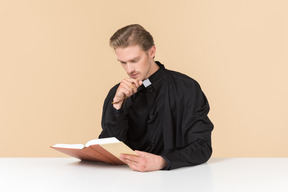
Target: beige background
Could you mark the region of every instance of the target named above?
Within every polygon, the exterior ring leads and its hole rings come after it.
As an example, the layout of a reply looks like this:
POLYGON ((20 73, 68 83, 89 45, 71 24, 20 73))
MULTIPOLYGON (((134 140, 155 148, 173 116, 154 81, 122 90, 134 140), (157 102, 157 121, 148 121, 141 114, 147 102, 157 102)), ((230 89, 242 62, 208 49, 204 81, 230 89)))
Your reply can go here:
POLYGON ((109 89, 126 76, 108 43, 109 37, 119 28, 132 23, 142 24, 155 38, 157 49, 156 59, 164 63, 167 68, 182 72, 196 79, 201 85, 209 100, 211 107, 210 117, 215 125, 213 136, 214 157, 288 157, 288 117, 288 92, 287 88, 288 76, 288 11, 288 4, 286 0, 220 0, 215 1, 197 0, 157 0, 136 1, 132 0, 113 1, 87 0, 41 0, 0 0, 0 153, 0 157, 29 157, 64 156, 48 147, 56 143, 85 143, 87 140, 97 138, 101 130, 101 115, 103 101, 109 89))

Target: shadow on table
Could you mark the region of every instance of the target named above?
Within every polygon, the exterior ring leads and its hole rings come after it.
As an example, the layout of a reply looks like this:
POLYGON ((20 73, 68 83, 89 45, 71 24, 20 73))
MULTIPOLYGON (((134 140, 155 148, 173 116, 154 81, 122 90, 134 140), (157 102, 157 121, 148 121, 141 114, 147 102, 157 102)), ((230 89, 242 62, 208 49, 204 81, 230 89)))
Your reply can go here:
POLYGON ((77 166, 92 167, 90 168, 94 167, 107 169, 108 168, 123 168, 121 169, 125 168, 125 169, 129 167, 126 165, 117 165, 105 163, 92 161, 77 161, 72 163, 69 165, 77 166))

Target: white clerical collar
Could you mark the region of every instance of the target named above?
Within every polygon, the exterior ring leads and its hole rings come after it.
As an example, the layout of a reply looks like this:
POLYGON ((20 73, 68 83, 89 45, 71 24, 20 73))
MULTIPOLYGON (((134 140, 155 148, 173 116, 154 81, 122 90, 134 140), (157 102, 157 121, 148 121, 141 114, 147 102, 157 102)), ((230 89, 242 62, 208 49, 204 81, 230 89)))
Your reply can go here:
POLYGON ((152 84, 149 79, 145 79, 144 81, 143 79, 143 84, 145 88, 152 84))

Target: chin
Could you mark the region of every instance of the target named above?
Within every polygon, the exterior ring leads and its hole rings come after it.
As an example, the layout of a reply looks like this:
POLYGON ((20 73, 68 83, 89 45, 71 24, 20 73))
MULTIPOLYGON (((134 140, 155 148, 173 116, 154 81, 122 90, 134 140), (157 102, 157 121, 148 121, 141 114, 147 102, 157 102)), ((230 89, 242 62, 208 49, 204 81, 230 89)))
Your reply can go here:
POLYGON ((133 77, 135 78, 131 77, 134 79, 139 80, 137 81, 142 81, 143 79, 144 78, 137 76, 139 77, 133 77))

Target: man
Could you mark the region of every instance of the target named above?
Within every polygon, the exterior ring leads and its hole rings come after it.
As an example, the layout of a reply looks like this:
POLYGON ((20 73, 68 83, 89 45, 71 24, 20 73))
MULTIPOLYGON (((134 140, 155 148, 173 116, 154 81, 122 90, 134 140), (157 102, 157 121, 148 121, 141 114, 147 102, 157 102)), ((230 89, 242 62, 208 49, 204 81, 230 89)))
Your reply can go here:
POLYGON ((196 165, 206 162, 210 157, 212 153, 211 140, 211 133, 213 125, 207 116, 209 109, 209 104, 198 83, 191 78, 183 74, 165 69, 164 65, 154 60, 156 49, 153 38, 149 32, 145 30, 142 26, 136 24, 134 25, 129 25, 118 30, 110 39, 110 45, 115 51, 118 60, 129 76, 124 79, 110 90, 105 100, 103 108, 102 125, 102 131, 99 138, 111 137, 115 137, 124 142, 137 152, 138 156, 123 154, 121 156, 121 160, 128 164, 132 170, 141 171, 152 171, 164 169, 168 170, 186 166, 196 165))

